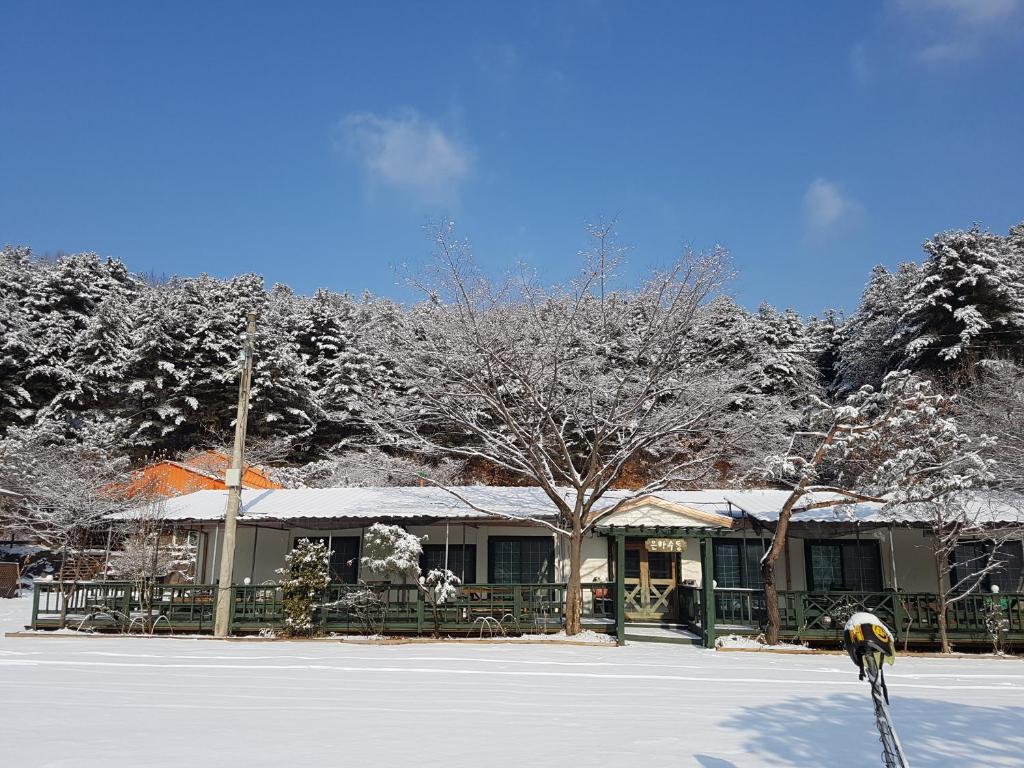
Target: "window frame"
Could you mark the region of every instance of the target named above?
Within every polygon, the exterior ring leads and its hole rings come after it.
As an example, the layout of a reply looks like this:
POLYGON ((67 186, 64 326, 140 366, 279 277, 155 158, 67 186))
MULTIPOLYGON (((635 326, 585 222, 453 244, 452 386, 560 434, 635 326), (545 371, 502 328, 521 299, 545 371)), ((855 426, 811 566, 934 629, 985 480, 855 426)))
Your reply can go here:
MULTIPOLYGON (((449 555, 454 551, 461 551, 463 555, 463 568, 461 573, 455 570, 451 569, 464 585, 476 583, 477 558, 477 543, 448 543, 449 555), (473 578, 467 578, 468 573, 473 578)), ((432 552, 440 551, 442 555, 442 568, 444 544, 424 544, 422 554, 419 560, 419 565, 424 577, 428 571, 427 556, 428 550, 432 552)))
POLYGON ((847 550, 867 546, 874 549, 876 557, 878 591, 885 591, 884 569, 880 544, 877 539, 834 539, 804 539, 804 546, 806 591, 811 593, 826 592, 872 592, 877 591, 858 585, 849 585, 845 583, 846 573, 847 550), (841 588, 821 589, 814 582, 812 548, 817 546, 830 546, 838 548, 840 555, 840 569, 844 582, 841 588))
MULTIPOLYGON (((989 555, 996 542, 991 539, 970 539, 959 542, 949 554, 950 570, 948 576, 950 589, 958 582, 956 552, 962 546, 981 546, 984 554, 989 555)), ((1008 539, 1002 543, 1001 552, 1008 546, 1015 546, 1018 551, 1018 571, 1016 575, 1016 581, 1017 587, 1008 591, 1009 594, 1013 594, 1020 590, 1024 590, 1024 539, 1008 539)), ((993 582, 992 576, 1000 576, 1003 572, 989 572, 981 579, 975 588, 974 592, 990 593, 993 582)), ((956 590, 956 594, 970 593, 969 589, 956 590)), ((1003 586, 1000 582, 1000 592, 1004 591, 1003 586)))
MULTIPOLYGON (((735 587, 727 587, 719 584, 718 588, 725 589, 740 589, 759 590, 763 589, 763 583, 761 579, 759 570, 754 574, 755 578, 751 579, 748 567, 747 548, 760 546, 761 557, 769 546, 764 539, 745 537, 736 538, 724 537, 713 537, 711 541, 713 553, 713 570, 718 570, 720 561, 719 556, 719 549, 724 546, 735 547, 738 551, 738 560, 740 567, 740 576, 741 586, 735 587)), ((719 573, 713 573, 713 578, 717 583, 719 580, 719 573)))
POLYGON ((487 543, 487 575, 489 584, 546 584, 555 583, 555 562, 557 554, 554 540, 549 536, 511 535, 513 536, 488 536, 487 543), (516 543, 521 544, 525 541, 529 542, 544 541, 550 548, 550 558, 546 575, 547 581, 526 582, 520 579, 506 582, 498 582, 495 577, 495 564, 494 549, 495 545, 505 543, 516 543))
POLYGON ((329 575, 331 583, 350 584, 358 584, 360 579, 362 543, 362 535, 354 534, 348 534, 336 536, 330 535, 313 535, 304 534, 292 536, 290 551, 295 549, 297 542, 303 539, 313 541, 321 542, 329 546, 332 552, 329 564, 329 575), (334 544, 342 540, 352 540, 356 542, 354 562, 354 579, 350 581, 345 580, 344 573, 336 568, 334 553, 334 544), (340 578, 334 579, 336 573, 340 578))

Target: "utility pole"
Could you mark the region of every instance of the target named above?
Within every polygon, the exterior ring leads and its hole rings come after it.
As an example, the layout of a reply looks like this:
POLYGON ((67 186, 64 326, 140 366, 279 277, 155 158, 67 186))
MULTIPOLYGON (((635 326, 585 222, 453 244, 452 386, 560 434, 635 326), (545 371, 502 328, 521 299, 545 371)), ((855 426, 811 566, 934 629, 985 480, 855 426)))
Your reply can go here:
POLYGON ((247 316, 247 334, 241 357, 242 364, 236 420, 232 464, 225 474, 225 482, 228 488, 228 498, 225 517, 218 585, 214 631, 215 637, 227 637, 230 632, 232 605, 232 584, 236 537, 237 519, 241 505, 244 448, 246 433, 248 405, 251 382, 256 314, 251 312, 247 316))

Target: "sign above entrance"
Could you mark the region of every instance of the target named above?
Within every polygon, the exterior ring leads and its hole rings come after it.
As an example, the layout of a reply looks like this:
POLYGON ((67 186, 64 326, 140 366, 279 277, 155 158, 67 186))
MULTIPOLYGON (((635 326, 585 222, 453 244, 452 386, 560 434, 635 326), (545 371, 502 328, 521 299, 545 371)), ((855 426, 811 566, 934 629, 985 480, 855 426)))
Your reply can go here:
POLYGON ((671 538, 649 538, 645 540, 645 549, 649 552, 666 552, 670 553, 681 552, 685 552, 687 548, 687 543, 685 539, 671 538))

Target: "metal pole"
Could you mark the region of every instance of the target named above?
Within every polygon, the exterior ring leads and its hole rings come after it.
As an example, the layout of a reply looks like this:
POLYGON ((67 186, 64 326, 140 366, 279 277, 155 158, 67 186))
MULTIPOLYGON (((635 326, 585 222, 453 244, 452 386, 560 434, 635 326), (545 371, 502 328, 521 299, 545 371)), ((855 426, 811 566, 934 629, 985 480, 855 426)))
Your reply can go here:
POLYGON ((226 637, 230 633, 232 585, 237 523, 237 519, 241 505, 241 491, 243 468, 243 458, 252 370, 256 315, 250 311, 247 318, 247 333, 242 355, 242 366, 235 429, 234 447, 231 468, 226 472, 225 481, 228 488, 228 499, 226 509, 219 578, 217 588, 217 600, 214 633, 216 637, 226 637))
POLYGON ((869 653, 864 655, 864 663, 866 675, 870 683, 876 723, 882 748, 883 765, 887 768, 909 768, 903 749, 892 723, 888 709, 881 668, 874 654, 869 653))

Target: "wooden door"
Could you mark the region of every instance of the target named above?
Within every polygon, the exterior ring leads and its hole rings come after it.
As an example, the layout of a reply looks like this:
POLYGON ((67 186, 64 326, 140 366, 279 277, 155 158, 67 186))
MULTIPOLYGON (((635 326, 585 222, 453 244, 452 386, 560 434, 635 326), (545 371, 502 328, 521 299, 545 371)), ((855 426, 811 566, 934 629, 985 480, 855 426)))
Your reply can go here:
POLYGON ((625 618, 629 620, 650 621, 673 621, 676 617, 677 552, 647 552, 643 540, 626 541, 624 578, 625 588, 625 618))

